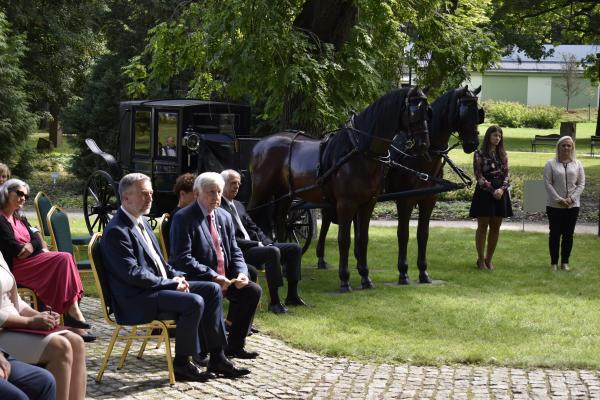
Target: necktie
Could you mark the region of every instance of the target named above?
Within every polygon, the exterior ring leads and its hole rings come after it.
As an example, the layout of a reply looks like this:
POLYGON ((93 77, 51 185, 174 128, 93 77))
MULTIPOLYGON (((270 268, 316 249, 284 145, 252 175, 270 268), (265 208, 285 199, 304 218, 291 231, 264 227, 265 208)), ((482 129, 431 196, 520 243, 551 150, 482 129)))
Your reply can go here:
POLYGON ((217 274, 225 276, 225 272, 224 259, 220 241, 217 232, 214 220, 214 215, 211 214, 207 215, 209 229, 215 250, 217 258, 217 274))
POLYGON ((160 257, 156 251, 152 242, 143 224, 139 221, 138 226, 150 252, 150 254, 154 262, 160 273, 163 278, 167 278, 166 271, 160 257))
POLYGON ((229 204, 231 211, 232 209, 232 214, 235 220, 238 227, 242 233, 244 237, 245 240, 250 240, 250 237, 242 222, 235 205, 232 200, 229 204))

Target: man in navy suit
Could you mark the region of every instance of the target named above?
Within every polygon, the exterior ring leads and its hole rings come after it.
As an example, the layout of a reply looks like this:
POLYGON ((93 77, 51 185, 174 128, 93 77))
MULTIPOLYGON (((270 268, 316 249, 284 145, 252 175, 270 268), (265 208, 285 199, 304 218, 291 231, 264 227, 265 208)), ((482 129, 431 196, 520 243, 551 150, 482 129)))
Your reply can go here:
POLYGON ((243 253, 244 258, 247 262, 260 267, 264 265, 270 296, 269 310, 277 315, 288 312, 286 307, 282 305, 279 297, 278 288, 283 285, 282 275, 284 270, 288 282, 287 295, 285 305, 302 306, 307 305, 298 293, 298 284, 301 278, 301 263, 302 251, 300 246, 295 243, 282 243, 271 240, 254 222, 248 214, 243 204, 235 199, 241 185, 241 176, 237 171, 229 169, 221 172, 225 185, 223 192, 221 207, 230 213, 234 224, 237 243, 243 253), (286 268, 282 270, 282 263, 286 268))
POLYGON ((230 214, 219 208, 224 182, 220 174, 213 172, 206 172, 197 177, 194 183, 194 192, 197 197, 196 201, 177 212, 173 218, 170 233, 170 262, 176 268, 185 272, 190 280, 212 281, 219 284, 224 294, 230 301, 230 313, 231 325, 229 329, 228 344, 226 356, 249 359, 256 358, 258 353, 244 350, 245 339, 253 320, 262 291, 260 286, 248 279, 248 270, 241 251, 236 243, 234 226, 230 214))
POLYGON ((142 324, 174 313, 177 323, 174 369, 177 379, 184 380, 204 381, 218 374, 233 378, 251 372, 246 369, 237 369, 224 354, 226 339, 222 315, 222 296, 220 286, 212 282, 187 282, 184 273, 174 269, 163 259, 155 236, 142 217, 150 211, 153 192, 150 178, 141 173, 132 173, 123 177, 118 187, 122 205, 115 216, 106 227, 101 243, 111 294, 111 305, 118 323, 125 324, 142 324), (200 335, 210 357, 206 374, 201 372, 198 357, 200 350, 200 335))
POLYGON ((55 380, 51 373, 42 368, 17 361, 0 348, 0 399, 29 400, 29 399, 48 400, 56 400, 56 385, 55 380))

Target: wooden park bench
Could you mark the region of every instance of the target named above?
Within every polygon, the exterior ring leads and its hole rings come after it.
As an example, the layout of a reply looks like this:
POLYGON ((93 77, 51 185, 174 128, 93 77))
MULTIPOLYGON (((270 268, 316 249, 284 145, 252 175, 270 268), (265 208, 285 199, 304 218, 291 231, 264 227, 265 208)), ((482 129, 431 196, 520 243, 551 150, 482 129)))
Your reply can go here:
POLYGON ((590 155, 594 156, 594 148, 599 147, 600 147, 600 136, 597 136, 595 135, 590 137, 590 155))
POLYGON ((532 152, 536 152, 536 146, 540 145, 544 145, 555 146, 560 136, 559 134, 551 134, 547 135, 535 135, 531 142, 531 146, 532 152))

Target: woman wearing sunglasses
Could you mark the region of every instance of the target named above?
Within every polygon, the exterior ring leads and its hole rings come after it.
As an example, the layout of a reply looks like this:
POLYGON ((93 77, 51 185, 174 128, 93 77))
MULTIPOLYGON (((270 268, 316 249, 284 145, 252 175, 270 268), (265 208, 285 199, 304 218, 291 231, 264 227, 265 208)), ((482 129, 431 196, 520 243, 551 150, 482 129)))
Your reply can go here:
POLYGON ((32 232, 31 228, 25 217, 20 214, 29 195, 29 186, 24 182, 18 179, 10 179, 0 187, 0 250, 4 256, 18 284, 32 289, 47 307, 58 313, 64 314, 64 324, 70 327, 86 341, 93 341, 96 337, 86 332, 91 326, 86 323, 78 304, 83 294, 83 287, 78 271, 71 254, 64 252, 50 252, 45 242, 32 232))

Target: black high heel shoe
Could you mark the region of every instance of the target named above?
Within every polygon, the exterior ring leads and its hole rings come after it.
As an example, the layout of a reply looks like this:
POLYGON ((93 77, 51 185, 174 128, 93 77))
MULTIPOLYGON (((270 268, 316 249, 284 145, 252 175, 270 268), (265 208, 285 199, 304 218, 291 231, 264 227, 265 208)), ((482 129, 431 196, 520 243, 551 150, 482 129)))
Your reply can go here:
POLYGON ((91 325, 83 321, 77 320, 71 316, 67 313, 66 312, 63 316, 64 324, 66 326, 72 327, 73 328, 86 329, 86 330, 91 328, 91 325))

